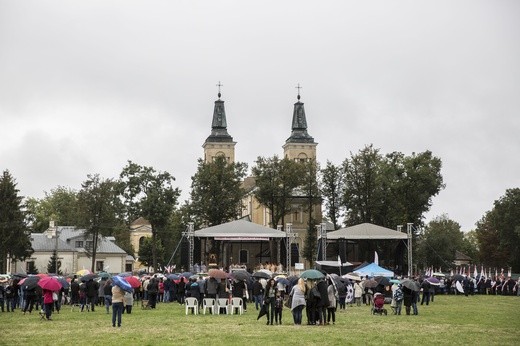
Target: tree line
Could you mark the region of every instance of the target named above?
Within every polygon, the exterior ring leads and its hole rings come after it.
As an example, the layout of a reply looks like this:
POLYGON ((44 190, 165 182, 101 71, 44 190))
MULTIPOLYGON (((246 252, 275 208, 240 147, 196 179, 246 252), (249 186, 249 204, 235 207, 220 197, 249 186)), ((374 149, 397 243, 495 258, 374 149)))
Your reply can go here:
MULTIPOLYGON (((323 204, 325 218, 333 224, 335 229, 366 222, 394 229, 410 222, 417 226, 414 233, 415 252, 419 254, 418 263, 428 265, 452 263, 455 248, 477 258, 484 264, 486 260, 520 266, 518 255, 520 212, 510 205, 518 202, 518 189, 508 190, 505 196, 478 222, 476 230, 467 234, 462 233, 458 224, 444 215, 424 225, 424 216, 431 206, 433 198, 445 187, 441 173, 442 162, 429 151, 407 155, 396 151, 385 155, 369 144, 337 165, 329 161, 322 169, 317 162, 311 160, 300 162, 278 157, 258 157, 247 180, 248 166, 242 162, 230 163, 218 156, 213 162, 198 161, 197 171, 192 177, 190 200, 179 204, 180 190, 174 186, 175 178, 171 174, 128 161, 117 179, 103 178, 97 174, 89 175, 78 190, 60 186, 46 193, 42 199, 20 197, 13 177, 5 170, 0 181, 0 261, 5 272, 6 257, 22 260, 31 255, 29 232, 44 232, 52 219, 59 225, 73 225, 86 230, 86 234, 95 241, 103 236, 114 236, 118 245, 129 253, 134 253, 129 237, 129 224, 141 216, 151 223, 152 237, 140 245, 139 260, 157 269, 159 263, 166 263, 188 223, 192 221, 197 229, 234 220, 242 214, 242 200, 246 194, 251 194, 270 211, 270 227, 285 226, 284 219, 295 202, 303 205, 309 219, 303 256, 312 263, 315 255, 316 241, 314 205, 323 204)), ((95 264, 96 248, 95 243, 91 251, 93 270, 95 264)))

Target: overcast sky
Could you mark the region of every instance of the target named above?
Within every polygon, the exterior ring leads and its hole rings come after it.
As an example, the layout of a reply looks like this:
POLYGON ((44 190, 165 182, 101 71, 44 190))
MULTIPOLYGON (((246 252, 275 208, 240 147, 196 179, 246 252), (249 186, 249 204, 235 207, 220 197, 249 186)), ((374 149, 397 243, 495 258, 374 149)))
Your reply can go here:
POLYGON ((253 165, 257 156, 283 155, 282 146, 289 135, 298 82, 307 115, 308 130, 318 144, 318 161, 324 165, 328 159, 337 164, 371 143, 384 154, 399 151, 407 155, 429 150, 442 159, 446 187, 434 200, 426 221, 444 213, 461 224, 463 231, 470 230, 506 189, 520 186, 520 1, 482 1, 345 1, 38 1, 0 0, 0 170, 8 169, 15 178, 21 195, 41 198, 59 185, 78 189, 89 173, 98 173, 105 178, 116 178, 128 160, 174 174, 186 200, 191 180, 203 151, 201 146, 210 133, 213 107, 217 94, 216 84, 221 81, 229 132, 236 142, 236 160, 253 165))

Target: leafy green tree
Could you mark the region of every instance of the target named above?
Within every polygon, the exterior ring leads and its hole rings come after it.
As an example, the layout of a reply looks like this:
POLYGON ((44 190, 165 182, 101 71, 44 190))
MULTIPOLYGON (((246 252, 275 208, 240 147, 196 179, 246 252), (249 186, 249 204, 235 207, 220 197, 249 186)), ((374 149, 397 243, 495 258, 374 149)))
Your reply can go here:
POLYGON ((512 267, 513 272, 518 272, 520 269, 520 188, 507 189, 504 195, 494 202, 494 206, 492 210, 487 212, 483 218, 477 224, 476 233, 478 244, 480 258, 485 265, 497 267, 512 267))
POLYGON ((154 247, 152 238, 145 238, 139 248, 138 257, 139 255, 139 261, 148 267, 153 267, 154 263, 153 249, 155 248, 156 254, 156 257, 161 259, 165 257, 165 250, 163 246, 159 240, 156 240, 155 247, 154 247))
POLYGON ((424 228, 424 232, 420 237, 418 241, 418 246, 417 253, 420 254, 418 261, 419 266, 425 267, 444 268, 448 269, 452 267, 456 250, 461 251, 464 243, 464 235, 459 224, 451 219, 446 215, 442 215, 431 220, 424 228))
POLYGON ((285 158, 280 160, 276 155, 271 158, 266 158, 258 157, 256 164, 252 169, 252 173, 255 178, 256 187, 254 194, 257 200, 269 210, 271 219, 270 226, 275 229, 280 222, 284 228, 284 223, 283 218, 291 211, 291 205, 295 198, 295 190, 304 184, 305 170, 303 165, 294 161, 285 158))
POLYGON ((321 207, 322 200, 318 182, 317 174, 319 168, 315 160, 312 160, 299 164, 303 166, 304 171, 303 180, 301 187, 297 189, 293 195, 302 199, 302 203, 305 205, 305 210, 308 214, 307 233, 305 239, 303 255, 310 263, 314 263, 317 245, 316 226, 316 221, 315 208, 318 204, 321 207))
POLYGON ((343 205, 341 201, 344 188, 344 171, 342 165, 336 166, 331 161, 327 161, 326 167, 321 170, 321 179, 320 183, 321 193, 323 198, 327 216, 333 224, 335 229, 340 229, 340 222, 339 220, 342 215, 343 205))
POLYGON ((224 156, 217 156, 213 162, 205 162, 199 158, 197 173, 192 177, 191 192, 191 201, 190 210, 194 218, 198 219, 200 223, 209 226, 217 225, 234 220, 240 215, 241 207, 241 201, 245 193, 241 187, 242 181, 246 174, 247 166, 245 163, 228 163, 224 156))
POLYGON ((41 199, 33 198, 28 198, 26 202, 28 222, 35 233, 41 233, 49 227, 49 223, 52 219, 58 225, 65 225, 69 226, 76 225, 78 208, 77 203, 77 192, 72 189, 60 186, 50 191, 50 193, 45 192, 45 197, 41 199))
POLYGON ((152 230, 152 260, 154 271, 157 271, 157 257, 158 234, 162 233, 166 229, 170 217, 177 204, 178 198, 181 191, 177 188, 173 188, 173 182, 175 179, 169 172, 157 172, 154 168, 139 165, 129 161, 127 165, 120 174, 121 192, 126 208, 127 220, 133 220, 141 216, 150 222, 152 230))
POLYGON ((60 275, 62 275, 63 274, 61 270, 61 261, 59 261, 56 251, 57 250, 54 250, 51 256, 47 265, 47 272, 50 273, 54 273, 60 275))
POLYGON ((23 261, 33 253, 31 245, 30 231, 26 224, 25 216, 22 203, 22 197, 17 195, 19 191, 16 187, 16 182, 7 169, 0 178, 0 272, 6 273, 8 257, 14 261, 18 260, 23 261))
POLYGON ((112 235, 114 229, 122 223, 118 213, 122 210, 119 198, 119 187, 118 183, 110 179, 101 179, 99 175, 87 175, 87 180, 82 183, 82 188, 78 194, 78 221, 77 226, 85 228, 85 236, 92 239, 92 249, 88 249, 91 253, 91 270, 95 271, 96 258, 98 245, 100 237, 112 235))

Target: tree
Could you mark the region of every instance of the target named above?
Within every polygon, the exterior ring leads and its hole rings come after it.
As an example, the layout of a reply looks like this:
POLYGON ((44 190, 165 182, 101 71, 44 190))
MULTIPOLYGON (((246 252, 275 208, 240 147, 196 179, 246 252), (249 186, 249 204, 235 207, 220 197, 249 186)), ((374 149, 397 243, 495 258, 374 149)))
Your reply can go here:
POLYGON ((0 178, 0 272, 5 273, 7 270, 7 263, 8 257, 13 261, 19 260, 23 261, 33 253, 31 245, 30 231, 26 224, 25 217, 23 210, 22 197, 17 195, 19 191, 16 187, 16 182, 7 169, 0 178))
POLYGON ((492 210, 487 212, 483 218, 477 224, 476 233, 479 250, 480 259, 485 265, 497 267, 512 267, 513 271, 520 271, 520 188, 507 189, 504 195, 494 202, 494 206, 492 210))
POLYGON ((120 174, 121 190, 121 194, 125 201, 127 220, 133 220, 141 216, 150 222, 152 230, 152 264, 155 272, 157 269, 157 235, 165 230, 169 219, 177 203, 181 191, 177 188, 173 188, 172 184, 175 179, 169 172, 158 172, 151 167, 141 166, 130 161, 120 174))
POLYGON ((82 188, 78 194, 78 221, 77 226, 81 227, 85 227, 85 236, 92 239, 92 249, 87 249, 91 255, 91 270, 95 272, 96 257, 98 245, 100 237, 112 235, 114 229, 122 223, 118 214, 121 210, 119 195, 119 187, 118 183, 110 179, 101 179, 99 175, 87 175, 87 180, 82 183, 82 188))
POLYGON ((54 273, 60 275, 62 275, 63 274, 60 268, 61 268, 61 261, 59 261, 59 259, 57 255, 56 250, 53 250, 52 256, 51 256, 47 265, 47 272, 50 273, 54 273))
MULTIPOLYGON (((152 238, 145 238, 139 248, 138 257, 139 255, 139 261, 144 265, 148 267, 152 267, 154 262, 153 251, 154 251, 153 240, 152 238)), ((163 246, 160 241, 156 240, 155 249, 157 258, 164 258, 165 254, 165 250, 163 246)))
POLYGON ((342 166, 337 166, 328 160, 325 168, 321 170, 321 179, 320 183, 321 193, 325 203, 326 214, 334 226, 336 230, 340 228, 339 220, 342 215, 342 209, 343 209, 341 201, 342 195, 344 188, 344 171, 342 166))
POLYGON ((418 241, 418 248, 417 253, 420 255, 417 263, 423 267, 446 268, 452 267, 456 250, 461 251, 464 243, 464 234, 460 229, 460 225, 456 222, 452 220, 446 215, 442 215, 431 220, 424 228, 424 232, 420 237, 418 241))
POLYGON ((72 189, 60 186, 48 193, 45 191, 45 197, 41 199, 32 198, 28 198, 26 202, 27 210, 27 218, 33 232, 37 233, 41 233, 49 227, 49 223, 52 219, 58 225, 65 225, 69 226, 76 225, 77 217, 77 192, 72 189))
POLYGON ((254 194, 257 200, 269 210, 271 219, 270 226, 275 229, 282 222, 282 228, 284 228, 283 218, 291 209, 291 204, 294 199, 294 195, 295 189, 303 185, 305 173, 304 166, 294 161, 285 158, 280 160, 276 155, 271 158, 265 158, 259 157, 256 161, 256 166, 253 167, 252 172, 255 178, 256 188, 254 194))
POLYGON ((234 220, 240 215, 241 207, 241 201, 245 193, 241 187, 242 181, 246 174, 247 166, 245 163, 228 163, 224 156, 217 156, 213 162, 205 162, 201 159, 198 160, 198 168, 196 174, 192 177, 190 210, 194 218, 198 219, 200 223, 209 226, 217 225, 234 220))

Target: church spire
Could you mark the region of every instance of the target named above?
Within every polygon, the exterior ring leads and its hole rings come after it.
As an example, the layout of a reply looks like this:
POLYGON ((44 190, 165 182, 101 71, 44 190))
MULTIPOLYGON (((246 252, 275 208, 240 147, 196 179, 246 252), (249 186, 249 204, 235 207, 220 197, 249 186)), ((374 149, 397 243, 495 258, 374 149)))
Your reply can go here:
POLYGON ((217 156, 224 156, 228 162, 234 162, 235 154, 235 149, 236 142, 233 142, 233 138, 227 133, 227 123, 224 102, 221 98, 221 89, 222 85, 219 80, 218 87, 218 98, 215 102, 212 123, 212 128, 211 133, 207 138, 202 146, 204 149, 204 162, 212 162, 217 156))
POLYGON ((307 129, 307 125, 305 112, 304 105, 300 100, 300 90, 302 87, 298 84, 297 88, 298 90, 297 101, 294 105, 293 115, 292 122, 292 130, 291 135, 286 141, 286 143, 292 142, 293 143, 314 143, 313 137, 308 134, 307 129))
POLYGON ((222 85, 219 80, 218 87, 218 100, 215 101, 212 123, 212 130, 210 136, 206 140, 206 142, 233 142, 233 138, 228 134, 227 129, 227 123, 225 110, 224 103, 221 99, 221 87, 222 85))

